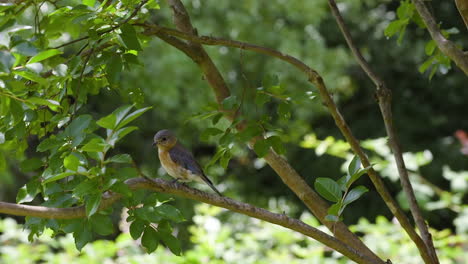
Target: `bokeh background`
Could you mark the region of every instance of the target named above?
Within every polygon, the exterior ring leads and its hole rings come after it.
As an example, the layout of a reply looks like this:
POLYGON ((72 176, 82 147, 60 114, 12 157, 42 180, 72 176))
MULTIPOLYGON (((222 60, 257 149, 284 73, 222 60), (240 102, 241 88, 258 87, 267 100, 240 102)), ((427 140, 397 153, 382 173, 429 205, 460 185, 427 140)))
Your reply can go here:
MULTIPOLYGON (((419 73, 418 68, 427 58, 425 47, 430 38, 428 32, 414 24, 409 25, 401 42, 397 43, 397 37, 386 38, 383 31, 394 18, 400 1, 351 0, 340 3, 344 18, 356 42, 374 70, 380 74, 393 92, 394 120, 417 196, 426 219, 446 249, 453 248, 454 254, 445 258, 448 262, 461 260, 463 240, 468 231, 467 193, 468 189, 468 156, 460 151, 464 144, 454 135, 468 130, 468 88, 466 76, 455 67, 440 66, 431 80, 428 73, 419 73)), ((386 144, 384 125, 374 96, 375 88, 354 60, 324 0, 311 1, 285 0, 241 1, 194 0, 184 1, 199 34, 234 39, 270 47, 297 57, 320 73, 355 135, 362 143, 391 192, 403 207, 408 207, 401 191, 393 160, 386 144)), ((138 106, 154 107, 135 122, 139 130, 129 135, 114 152, 130 153, 145 173, 154 177, 166 177, 160 167, 155 149, 151 145, 155 131, 167 128, 173 130, 184 145, 192 150, 202 165, 206 165, 217 151, 216 138, 201 139, 205 128, 212 127, 211 120, 200 118, 215 101, 213 94, 197 66, 182 53, 157 38, 146 40, 140 59, 142 66, 135 66, 120 75, 120 89, 103 88, 96 96, 91 96, 83 111, 89 111, 96 117, 102 117, 124 103, 134 103, 138 106)), ((217 46, 205 47, 226 80, 232 92, 240 98, 244 92, 250 97, 266 76, 276 75, 292 100, 291 117, 287 120, 276 114, 279 101, 271 100, 263 109, 246 107, 242 110, 253 119, 264 114, 272 115, 271 123, 284 142, 286 158, 311 186, 317 177, 340 178, 352 156, 347 145, 318 97, 314 98, 305 95, 316 90, 301 73, 281 61, 251 52, 217 46)), ((332 253, 295 234, 227 212, 188 200, 175 197, 174 203, 189 221, 178 225, 179 236, 183 241, 187 259, 183 261, 177 257, 167 255, 166 263, 203 263, 204 254, 221 254, 227 263, 282 263, 273 259, 299 262, 311 258, 315 248, 320 260, 324 255, 333 260, 332 253), (290 249, 297 241, 302 241, 302 248, 290 249), (283 252, 282 245, 289 249, 283 252)), ((235 146, 229 166, 224 170, 219 164, 207 167, 207 173, 227 196, 306 220, 317 225, 299 200, 281 181, 271 168, 244 146, 235 146)), ((392 244, 385 236, 403 232, 395 228, 390 213, 368 179, 363 176, 358 183, 371 189, 361 199, 346 208, 343 221, 350 225, 358 224, 356 229, 361 232, 379 232, 382 238, 365 238, 392 244)), ((451 39, 464 47, 468 46, 467 31, 452 1, 432 1, 429 6, 443 28, 452 32, 451 39)), ((32 176, 19 171, 20 160, 5 155, 0 174, 0 200, 14 202, 17 190, 32 176)), ((161 10, 151 13, 151 20, 173 28, 169 7, 163 0, 161 10)), ((402 260, 416 254, 408 240, 409 250, 381 249, 386 254, 403 254, 402 260)), ((76 51, 79 46, 70 46, 66 52, 76 51)), ((7 228, 3 228, 1 238, 5 239, 7 228)), ((104 252, 94 244, 88 248, 97 247, 94 252, 104 252)), ((221 128, 228 123, 222 120, 217 126, 221 128)), ((155 254, 164 256, 161 247, 155 254)), ((406 241, 403 235, 394 241, 406 241)), ((119 237, 118 233, 106 239, 119 237)), ((15 220, 21 223, 23 219, 19 217, 15 220)))

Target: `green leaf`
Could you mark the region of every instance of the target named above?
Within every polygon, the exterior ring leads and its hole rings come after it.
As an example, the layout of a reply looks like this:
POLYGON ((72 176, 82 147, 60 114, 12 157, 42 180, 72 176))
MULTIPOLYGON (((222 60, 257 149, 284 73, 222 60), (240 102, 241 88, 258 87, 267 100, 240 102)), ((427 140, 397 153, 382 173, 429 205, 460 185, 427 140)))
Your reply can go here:
POLYGON ((164 218, 177 222, 181 222, 186 220, 185 219, 178 209, 168 204, 163 204, 155 208, 157 213, 158 214, 164 218))
POLYGON ((145 229, 145 222, 141 220, 137 219, 136 220, 132 222, 129 229, 131 236, 134 240, 137 240, 142 234, 145 229))
POLYGON ((391 22, 384 31, 384 35, 387 37, 390 37, 401 31, 405 28, 409 21, 409 19, 400 19, 391 22))
POLYGON ((46 50, 39 53, 30 59, 27 63, 28 64, 39 62, 49 58, 63 53, 62 51, 55 49, 48 49, 50 50, 46 50))
POLYGON ((359 170, 354 174, 352 175, 347 183, 347 188, 348 188, 363 175, 371 168, 372 168, 372 165, 369 166, 363 169, 359 170))
POLYGON ((157 232, 152 227, 148 225, 145 229, 141 240, 142 245, 146 248, 147 252, 149 253, 153 252, 157 248, 159 240, 159 237, 157 232))
POLYGON ((91 195, 86 199, 85 207, 86 215, 88 218, 95 214, 99 208, 99 207, 101 200, 102 194, 100 193, 96 193, 91 195))
POLYGON ((128 154, 118 154, 114 156, 107 160, 107 162, 122 163, 132 163, 132 157, 128 154))
POLYGON ((102 152, 109 146, 105 141, 105 140, 99 137, 92 139, 81 148, 82 151, 91 152, 102 152))
POLYGON ((273 74, 268 74, 264 76, 262 81, 262 85, 264 89, 269 90, 273 87, 278 85, 279 83, 279 79, 277 75, 273 74))
MULTIPOLYGON (((144 107, 146 108, 139 109, 126 116, 126 117, 121 120, 116 129, 118 129, 126 125, 140 116, 147 111, 153 108, 151 107, 144 107)), ((118 119, 117 121, 119 121, 118 119)))
POLYGON ((221 113, 217 113, 212 119, 212 125, 216 125, 223 116, 223 114, 221 113))
POLYGON ((340 187, 338 183, 335 181, 329 178, 317 178, 314 184, 314 186, 317 192, 323 197, 328 200, 333 202, 337 202, 341 200, 342 192, 340 187))
POLYGON ((342 191, 346 191, 347 189, 347 184, 351 178, 351 176, 350 175, 346 175, 342 177, 336 182, 339 184, 339 185, 342 191))
POLYGON ((104 117, 100 119, 96 122, 96 124, 102 127, 107 129, 111 129, 112 131, 116 125, 116 117, 114 114, 110 114, 110 115, 104 117))
POLYGON ((19 189, 18 194, 17 192, 16 202, 19 203, 31 202, 35 197, 41 190, 40 182, 37 180, 33 180, 28 183, 19 189))
POLYGON ((22 77, 26 79, 37 83, 44 86, 47 86, 48 82, 47 79, 43 78, 36 74, 28 71, 14 71, 13 73, 22 77))
POLYGON ((286 120, 290 119, 291 115, 290 110, 291 112, 291 104, 285 101, 282 101, 279 105, 277 111, 279 117, 285 120, 286 120))
POLYGON ((355 155, 352 160, 348 166, 348 175, 353 175, 359 170, 361 166, 361 162, 358 156, 356 155, 355 155))
POLYGON ((165 245, 169 248, 174 255, 179 256, 180 256, 181 252, 181 244, 179 240, 171 234, 169 233, 163 233, 165 234, 160 234, 160 236, 165 245))
POLYGON ((80 161, 78 157, 72 153, 66 157, 63 162, 65 168, 76 172, 78 169, 79 164, 80 166, 80 161))
POLYGON ((76 186, 73 191, 73 195, 77 197, 81 198, 91 193, 95 193, 97 192, 99 187, 99 183, 94 179, 88 179, 83 181, 76 186))
POLYGON ((31 97, 27 99, 27 101, 33 104, 42 105, 48 106, 52 111, 58 111, 61 107, 60 103, 54 100, 40 98, 38 97, 31 97))
POLYGON ((73 234, 75 241, 75 245, 78 250, 81 251, 81 250, 87 243, 92 241, 92 234, 90 229, 86 224, 85 226, 81 228, 76 230, 73 234))
POLYGON ((220 165, 225 169, 226 169, 229 163, 229 161, 232 157, 232 155, 230 151, 228 150, 226 150, 220 160, 220 165))
POLYGON ((202 133, 200 137, 201 140, 207 142, 211 136, 215 136, 220 134, 224 132, 223 131, 217 128, 211 127, 206 129, 202 132, 202 133))
POLYGON ((349 191, 344 200, 343 201, 343 205, 347 205, 358 199, 360 197, 369 190, 365 187, 361 185, 362 186, 358 186, 349 191))
POLYGON ((433 53, 436 47, 436 44, 434 40, 431 40, 427 42, 425 46, 425 51, 426 55, 431 56, 433 53))
POLYGON ((263 107, 263 105, 269 101, 270 101, 271 97, 267 94, 261 90, 258 90, 255 97, 255 104, 259 107, 263 107))
POLYGON ((237 98, 235 95, 232 95, 226 98, 222 101, 223 109, 228 110, 233 110, 237 108, 238 107, 237 98))
POLYGON ((110 189, 115 192, 122 194, 126 197, 131 197, 133 194, 132 189, 131 191, 128 185, 122 182, 118 182, 114 184, 113 184, 110 189))
POLYGON ((85 137, 85 133, 84 130, 88 128, 93 118, 89 115, 81 115, 77 117, 67 126, 66 130, 65 128, 65 133, 69 136, 73 137, 75 139, 72 145, 72 147, 74 147, 80 144, 85 137))
POLYGON ((128 49, 130 49, 140 51, 142 50, 135 30, 133 26, 129 24, 125 23, 127 24, 123 24, 120 28, 122 33, 120 35, 121 38, 124 43, 128 49))
POLYGON ((418 70, 420 73, 424 73, 429 67, 436 63, 436 57, 431 57, 428 59, 419 66, 418 70))
POLYGON ((326 215, 325 218, 326 221, 334 222, 338 222, 339 220, 339 216, 333 215, 326 215))
POLYGON ((113 224, 111 219, 110 216, 108 216, 100 214, 94 214, 90 219, 91 226, 93 231, 100 235, 105 236, 113 234, 114 232, 113 224))
POLYGON ((397 17, 400 19, 410 18, 414 15, 413 14, 415 8, 413 4, 411 2, 407 1, 402 1, 401 0, 400 5, 397 9, 397 17))
POLYGON ((285 149, 283 145, 280 137, 278 136, 272 136, 267 138, 268 144, 272 146, 275 151, 279 154, 283 154, 285 153, 285 149))
POLYGON ((208 164, 207 163, 206 168, 210 167, 211 166, 217 162, 224 154, 227 150, 227 148, 221 147, 223 148, 219 148, 217 152, 212 158, 208 164))
POLYGON ((106 65, 106 73, 107 73, 106 77, 109 83, 113 87, 119 85, 120 76, 122 71, 123 64, 120 55, 115 55, 111 57, 109 61, 106 65))
POLYGON ((254 146, 254 150, 258 157, 264 157, 268 152, 270 148, 270 145, 268 140, 262 139, 260 139, 256 141, 254 146))
POLYGON ((69 176, 74 175, 77 173, 75 172, 63 172, 65 173, 61 173, 54 175, 53 175, 50 177, 44 178, 43 182, 42 183, 44 184, 52 182, 65 178, 69 176))
POLYGON ((327 213, 330 215, 340 216, 344 208, 342 207, 341 201, 332 205, 328 208, 327 213))
POLYGON ((138 129, 138 127, 132 126, 128 127, 125 127, 120 129, 114 133, 108 141, 109 144, 113 147, 115 146, 115 142, 116 143, 125 136, 133 131, 138 129))
POLYGON ((94 7, 96 0, 84 0, 82 1, 84 5, 92 7, 94 7))
POLYGON ((20 165, 20 169, 24 172, 28 172, 36 170, 42 167, 43 166, 43 162, 38 158, 33 158, 26 160, 22 161, 20 165))
POLYGON ((250 124, 242 131, 237 134, 238 137, 240 141, 245 142, 247 142, 251 140, 253 138, 262 135, 263 131, 264 130, 258 124, 254 123, 251 124, 250 124))

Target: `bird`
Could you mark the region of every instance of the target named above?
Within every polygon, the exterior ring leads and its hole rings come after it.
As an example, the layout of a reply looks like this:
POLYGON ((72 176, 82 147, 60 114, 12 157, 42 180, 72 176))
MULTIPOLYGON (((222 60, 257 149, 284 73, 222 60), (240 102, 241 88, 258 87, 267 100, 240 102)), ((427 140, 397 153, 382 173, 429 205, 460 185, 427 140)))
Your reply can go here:
POLYGON ((175 178, 174 182, 180 181, 181 182, 189 182, 193 181, 205 183, 214 191, 221 196, 223 195, 216 189, 210 179, 205 174, 190 151, 183 147, 178 141, 177 136, 169 130, 165 129, 157 132, 154 137, 153 142, 153 146, 157 146, 159 159, 162 166, 169 175, 175 178))

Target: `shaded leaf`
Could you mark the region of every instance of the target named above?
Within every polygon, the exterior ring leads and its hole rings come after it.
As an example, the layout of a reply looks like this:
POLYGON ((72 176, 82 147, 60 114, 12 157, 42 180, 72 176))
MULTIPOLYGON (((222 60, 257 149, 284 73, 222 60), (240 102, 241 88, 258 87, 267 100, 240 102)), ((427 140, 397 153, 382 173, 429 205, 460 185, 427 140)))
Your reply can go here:
POLYGON ((268 141, 264 139, 260 139, 256 141, 254 146, 254 150, 258 157, 264 157, 268 152, 270 148, 270 146, 269 141, 268 141))
POLYGON ((122 163, 132 163, 132 157, 128 154, 118 154, 114 156, 107 160, 107 162, 122 163))
POLYGON ((348 173, 349 175, 353 175, 359 170, 361 166, 361 162, 358 156, 356 155, 355 155, 352 160, 348 166, 348 173))
POLYGON ((314 184, 314 186, 317 192, 323 197, 328 200, 333 202, 337 202, 341 200, 341 198, 342 192, 340 187, 337 182, 329 178, 317 178, 314 184))
POLYGON ((137 240, 142 234, 145 229, 145 225, 146 226, 144 221, 137 219, 136 220, 132 222, 129 228, 130 233, 132 238, 135 240, 137 240))
POLYGON ((100 235, 105 236, 112 234, 114 231, 113 224, 111 219, 110 216, 108 216, 100 214, 94 214, 90 219, 91 226, 93 231, 100 235))
POLYGON ((30 64, 42 61, 49 58, 63 53, 62 51, 55 49, 50 49, 41 52, 31 58, 27 63, 28 64, 30 64))
POLYGON ((128 49, 130 49, 140 51, 142 50, 139 41, 135 30, 133 26, 127 23, 124 23, 120 28, 122 33, 120 35, 121 38, 124 43, 128 49))
POLYGON ((146 248, 147 252, 149 253, 153 252, 157 248, 159 241, 159 237, 157 232, 152 227, 148 225, 145 229, 141 240, 142 245, 146 248))
POLYGON ((90 195, 86 200, 85 207, 86 215, 88 218, 95 214, 99 208, 100 203, 101 201, 101 197, 102 197, 101 193, 97 193, 90 195))
POLYGON ((360 197, 369 190, 365 187, 361 185, 362 186, 358 186, 349 191, 344 200, 343 201, 343 205, 347 205, 358 199, 360 197))
POLYGON ((163 204, 157 207, 156 208, 156 212, 164 218, 177 222, 181 222, 186 220, 185 219, 178 209, 168 204, 163 204))

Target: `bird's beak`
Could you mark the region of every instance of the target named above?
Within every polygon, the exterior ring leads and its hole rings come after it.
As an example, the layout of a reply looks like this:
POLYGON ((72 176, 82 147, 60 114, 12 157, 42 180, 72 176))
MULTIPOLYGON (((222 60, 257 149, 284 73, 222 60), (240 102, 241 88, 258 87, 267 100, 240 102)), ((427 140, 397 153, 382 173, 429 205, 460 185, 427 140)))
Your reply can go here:
POLYGON ((154 148, 157 144, 157 142, 153 142, 152 145, 154 148))

